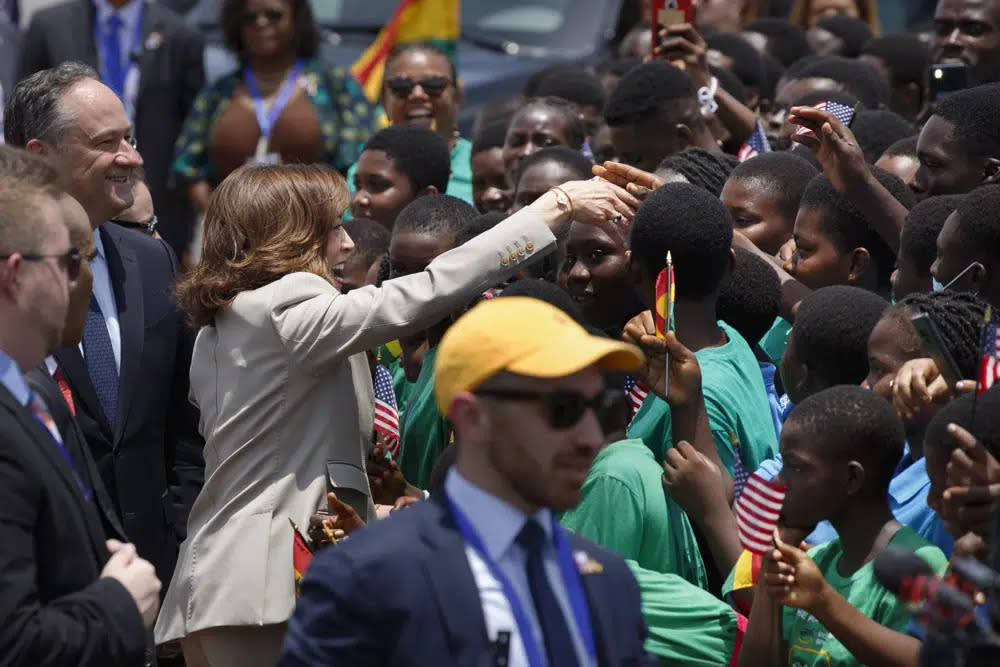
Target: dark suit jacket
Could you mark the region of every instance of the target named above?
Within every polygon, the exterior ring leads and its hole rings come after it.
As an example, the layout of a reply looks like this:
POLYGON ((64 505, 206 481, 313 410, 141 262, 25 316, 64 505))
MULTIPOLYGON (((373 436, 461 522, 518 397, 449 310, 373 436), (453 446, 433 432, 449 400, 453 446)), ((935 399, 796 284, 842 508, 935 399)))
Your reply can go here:
POLYGON ((124 667, 143 664, 147 636, 136 604, 120 582, 99 576, 108 558, 104 532, 92 502, 85 499, 72 471, 47 430, 0 384, 0 594, 0 665, 124 667))
POLYGON ((103 483, 82 431, 67 404, 58 385, 46 368, 42 367, 28 372, 25 377, 32 390, 43 398, 63 439, 65 445, 77 467, 77 471, 87 486, 93 493, 94 505, 101 521, 105 536, 124 542, 128 541, 114 505, 103 483))
MULTIPOLYGON (((487 633, 478 590, 466 556, 465 543, 443 501, 431 499, 369 526, 348 540, 319 554, 310 565, 299 601, 289 626, 279 667, 293 667, 319 665, 344 667, 451 665, 466 667, 497 665, 487 633)), ((591 613, 599 666, 604 667, 652 665, 660 664, 642 648, 647 631, 641 615, 638 585, 620 556, 583 538, 568 533, 571 548, 584 551, 603 566, 603 571, 581 576, 591 613)))
MULTIPOLYGON (((136 136, 159 222, 158 230, 180 257, 192 237, 194 214, 187 193, 170 189, 168 184, 175 143, 195 97, 204 83, 202 36, 175 14, 157 2, 150 2, 146 7, 143 31, 143 50, 139 58, 140 80, 136 106, 136 136), (161 39, 149 39, 155 32, 161 39)), ((33 15, 24 40, 19 70, 21 77, 69 61, 79 61, 98 68, 98 53, 94 35, 95 7, 91 0, 71 0, 63 4, 41 10, 33 15)))
POLYGON ((108 424, 78 347, 58 349, 54 355, 73 393, 79 422, 105 485, 119 511, 125 533, 136 546, 140 555, 153 563, 165 589, 172 575, 179 545, 185 533, 187 515, 203 481, 202 439, 198 433, 198 412, 188 400, 190 362, 194 336, 172 298, 177 261, 165 242, 115 225, 105 224, 100 229, 118 310, 122 346, 117 424, 108 424))
MULTIPOLYGON (((0 83, 3 89, 3 93, 0 97, 0 104, 9 96, 17 80, 17 61, 21 48, 20 34, 17 26, 7 20, 4 16, 0 15, 0 83)), ((0 109, 0 116, 4 113, 0 109)))

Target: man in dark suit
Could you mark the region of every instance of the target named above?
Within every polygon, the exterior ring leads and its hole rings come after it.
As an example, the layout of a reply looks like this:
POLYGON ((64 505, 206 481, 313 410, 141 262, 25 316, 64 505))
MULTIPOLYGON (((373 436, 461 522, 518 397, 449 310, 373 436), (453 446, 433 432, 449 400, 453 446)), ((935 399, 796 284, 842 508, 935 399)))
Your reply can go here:
POLYGON ((317 556, 308 571, 296 611, 291 619, 279 667, 406 665, 608 666, 658 664, 642 649, 647 630, 641 617, 639 587, 621 557, 589 541, 564 532, 552 515, 577 505, 586 474, 604 439, 599 417, 610 404, 598 366, 626 370, 638 367, 642 355, 632 346, 592 336, 559 309, 528 297, 510 297, 483 302, 458 319, 441 341, 434 371, 436 404, 455 426, 457 458, 440 495, 363 529, 317 556))
POLYGON ((204 83, 203 58, 203 41, 199 33, 161 3, 144 0, 72 0, 41 10, 33 15, 24 39, 19 71, 21 78, 68 61, 82 62, 100 71, 102 80, 120 95, 135 126, 135 136, 146 162, 148 181, 160 222, 159 231, 180 258, 187 249, 193 236, 194 213, 186 192, 169 187, 169 177, 175 143, 196 95, 204 83))
POLYGON ((131 125, 118 98, 86 66, 67 62, 51 70, 43 70, 21 81, 7 100, 5 134, 7 142, 47 156, 67 182, 67 189, 87 212, 97 251, 89 263, 93 274, 93 295, 87 313, 82 345, 55 350, 54 357, 72 391, 78 420, 128 536, 135 543, 141 555, 155 564, 160 579, 167 583, 172 575, 179 543, 183 539, 187 513, 201 485, 203 470, 197 412, 188 400, 188 376, 193 335, 172 300, 172 286, 177 272, 175 256, 163 241, 104 222, 132 205, 132 171, 143 163, 131 142, 131 125))
POLYGON ((73 449, 47 407, 54 398, 35 392, 26 381, 22 371, 40 365, 47 351, 60 343, 70 302, 88 299, 89 284, 78 280, 80 251, 71 245, 67 227, 74 222, 86 226, 86 217, 77 203, 59 192, 57 172, 45 161, 9 147, 0 147, 0 545, 0 653, 5 664, 53 667, 131 667, 145 664, 147 633, 156 616, 160 586, 151 564, 137 556, 134 546, 107 539, 97 511, 86 451, 73 449))

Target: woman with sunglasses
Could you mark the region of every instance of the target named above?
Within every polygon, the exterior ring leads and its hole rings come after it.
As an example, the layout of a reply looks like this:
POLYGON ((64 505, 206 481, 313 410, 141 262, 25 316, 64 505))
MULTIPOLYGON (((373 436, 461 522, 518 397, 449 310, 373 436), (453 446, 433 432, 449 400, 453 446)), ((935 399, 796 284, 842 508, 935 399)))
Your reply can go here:
POLYGON ((375 124, 375 113, 360 87, 347 70, 327 67, 319 58, 319 33, 308 0, 223 0, 220 21, 227 47, 240 57, 240 68, 199 92, 178 141, 173 169, 174 178, 187 185, 190 197, 200 212, 204 212, 213 189, 231 172, 245 163, 324 163, 342 172, 356 161, 375 124))
MULTIPOLYGON (((383 80, 382 103, 391 125, 416 124, 432 129, 442 136, 448 144, 451 157, 451 173, 446 193, 473 204, 471 160, 472 146, 470 141, 460 136, 458 128, 458 110, 463 97, 457 82, 457 73, 453 62, 445 52, 433 44, 404 44, 392 52, 387 61, 383 80)), ((355 165, 348 171, 347 182, 352 194, 356 192, 355 174, 359 165, 355 165)))
POLYGON ((220 185, 206 210, 201 261, 178 286, 179 301, 199 330, 191 363, 191 395, 201 414, 200 430, 205 438, 205 484, 194 503, 173 576, 156 628, 157 643, 180 640, 189 667, 275 665, 295 599, 292 521, 305 528, 332 489, 367 522, 375 518, 364 458, 373 446, 373 384, 365 351, 428 328, 491 285, 501 283, 555 248, 553 231, 571 218, 621 234, 639 203, 624 190, 600 180, 566 182, 488 231, 437 258, 415 274, 343 292, 343 265, 355 246, 340 223, 349 198, 342 176, 321 165, 252 165, 239 168, 220 185))

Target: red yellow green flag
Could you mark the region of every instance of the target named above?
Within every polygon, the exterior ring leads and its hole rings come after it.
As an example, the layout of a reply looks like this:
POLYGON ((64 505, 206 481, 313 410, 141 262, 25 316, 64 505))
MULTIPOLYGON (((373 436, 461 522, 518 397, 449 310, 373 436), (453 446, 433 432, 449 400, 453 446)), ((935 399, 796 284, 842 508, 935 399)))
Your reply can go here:
POLYGON ((674 329, 673 315, 675 294, 674 273, 671 256, 668 251, 665 268, 658 274, 655 290, 655 325, 656 333, 659 338, 665 338, 665 333, 674 329))
POLYGON ((380 96, 384 67, 389 54, 398 44, 430 42, 440 47, 454 59, 455 46, 460 30, 460 0, 401 0, 390 18, 382 28, 374 41, 352 67, 352 73, 362 85, 370 101, 377 102, 380 96))
POLYGON ((312 560, 314 555, 305 538, 299 530, 294 521, 289 519, 293 533, 293 573, 296 597, 299 597, 302 580, 312 560))

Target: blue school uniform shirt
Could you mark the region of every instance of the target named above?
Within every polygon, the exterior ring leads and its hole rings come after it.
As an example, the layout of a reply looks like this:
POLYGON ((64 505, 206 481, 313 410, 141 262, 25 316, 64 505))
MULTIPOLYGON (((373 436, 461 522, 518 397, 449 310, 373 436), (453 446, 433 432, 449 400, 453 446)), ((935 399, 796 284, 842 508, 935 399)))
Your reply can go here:
POLYGON ((787 397, 780 397, 777 392, 775 385, 776 366, 772 363, 758 361, 762 375, 767 396, 772 419, 774 426, 776 435, 780 437, 781 426, 782 426, 785 410, 782 400, 784 398, 787 405, 787 397))

